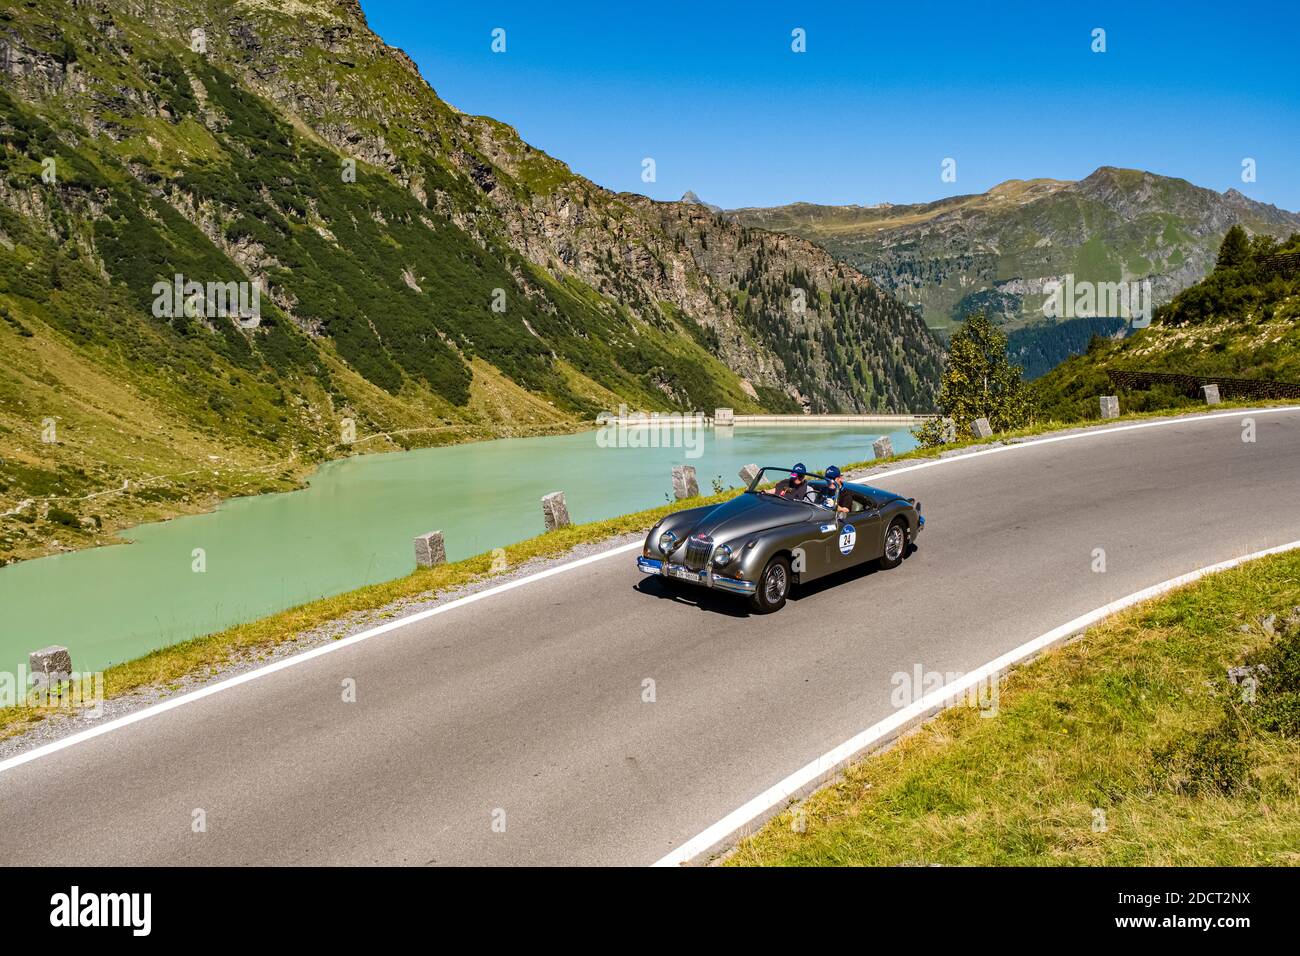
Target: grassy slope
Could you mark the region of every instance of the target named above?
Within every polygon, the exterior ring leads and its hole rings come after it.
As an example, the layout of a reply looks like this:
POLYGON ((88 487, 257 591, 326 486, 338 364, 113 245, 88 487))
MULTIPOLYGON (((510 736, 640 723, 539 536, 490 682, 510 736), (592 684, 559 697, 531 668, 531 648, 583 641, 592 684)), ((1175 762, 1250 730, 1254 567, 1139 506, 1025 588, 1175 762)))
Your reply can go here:
MULTIPOLYGON (((75 348, 61 333, 24 314, 23 326, 40 334, 22 337, 8 323, 0 323, 0 511, 14 513, 0 517, 0 563, 65 549, 115 543, 113 532, 146 521, 209 510, 224 498, 295 488, 323 459, 353 452, 378 452, 515 435, 546 434, 583 427, 580 421, 518 385, 483 360, 473 360, 469 399, 463 410, 430 400, 422 409, 373 389, 342 361, 328 355, 324 358, 342 392, 368 395, 377 422, 360 421, 355 445, 329 444, 329 433, 320 436, 320 444, 304 448, 251 439, 236 432, 194 423, 188 411, 193 399, 169 376, 155 376, 152 382, 108 352, 75 348), (54 420, 57 442, 40 441, 44 420, 54 420)), ((576 373, 569 380, 594 400, 617 401, 617 397, 576 373)))
MULTIPOLYGON (((1062 421, 1078 421, 1099 418, 1098 396, 1116 392, 1105 373, 1107 369, 1127 369, 1300 383, 1300 280, 1275 286, 1260 306, 1231 317, 1220 315, 1207 321, 1182 324, 1155 323, 1121 341, 1099 341, 1089 353, 1070 358, 1035 382, 1041 416, 1062 421)), ((1154 390, 1120 393, 1122 409, 1134 411, 1172 407, 1190 407, 1200 404, 1199 400, 1162 387, 1154 390)), ((1193 297, 1201 287, 1197 285, 1182 295, 1193 297)))
POLYGON ((794 832, 794 810, 783 813, 741 845, 728 862, 734 865, 1247 865, 1300 863, 1300 739, 1248 728, 1242 740, 1216 732, 1239 698, 1222 680, 1225 671, 1272 641, 1256 626, 1240 630, 1265 615, 1300 606, 1300 554, 1292 552, 1225 572, 1091 628, 1082 638, 1012 673, 1001 688, 997 716, 985 719, 973 708, 950 709, 894 748, 853 765, 841 780, 815 794, 798 810, 805 832, 794 832), (1243 760, 1247 775, 1236 787, 1230 785, 1235 756, 1243 760), (1105 811, 1105 831, 1094 830, 1095 809, 1105 811), (1190 760, 1188 746, 1202 744, 1190 760))

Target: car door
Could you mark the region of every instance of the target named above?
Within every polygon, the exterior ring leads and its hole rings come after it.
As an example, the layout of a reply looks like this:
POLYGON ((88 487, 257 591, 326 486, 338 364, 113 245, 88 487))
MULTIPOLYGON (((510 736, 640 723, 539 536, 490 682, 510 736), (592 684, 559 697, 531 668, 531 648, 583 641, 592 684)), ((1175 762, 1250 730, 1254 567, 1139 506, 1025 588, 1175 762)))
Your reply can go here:
POLYGON ((879 557, 879 545, 881 534, 881 517, 876 503, 867 495, 852 489, 850 495, 849 513, 839 519, 838 535, 834 543, 837 553, 833 558, 837 558, 840 567, 851 567, 879 557))

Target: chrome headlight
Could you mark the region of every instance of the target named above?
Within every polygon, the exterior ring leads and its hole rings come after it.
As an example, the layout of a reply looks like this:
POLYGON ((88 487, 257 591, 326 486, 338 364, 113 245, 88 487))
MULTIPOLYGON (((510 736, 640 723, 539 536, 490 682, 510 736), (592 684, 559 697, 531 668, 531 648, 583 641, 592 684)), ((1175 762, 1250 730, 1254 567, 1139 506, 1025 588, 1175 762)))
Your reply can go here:
POLYGON ((715 551, 713 558, 714 565, 718 567, 722 567, 726 565, 732 560, 733 550, 729 545, 724 544, 718 547, 715 551))
POLYGON ((659 549, 662 554, 667 555, 675 548, 677 540, 676 535, 670 531, 666 531, 660 536, 658 544, 659 549))

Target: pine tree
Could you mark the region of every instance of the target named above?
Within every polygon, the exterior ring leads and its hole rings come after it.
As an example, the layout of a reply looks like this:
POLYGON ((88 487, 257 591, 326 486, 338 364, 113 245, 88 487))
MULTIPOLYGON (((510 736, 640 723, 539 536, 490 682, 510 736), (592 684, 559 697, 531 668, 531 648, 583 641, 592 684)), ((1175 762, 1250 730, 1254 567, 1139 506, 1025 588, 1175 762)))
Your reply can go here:
POLYGON ((1245 230, 1239 224, 1235 224, 1226 233, 1219 250, 1216 261, 1215 270, 1238 267, 1244 264, 1249 260, 1251 248, 1250 241, 1245 230))
MULTIPOLYGON (((1023 381, 1021 367, 1011 364, 1007 352, 1007 337, 981 312, 976 312, 954 333, 950 342, 948 360, 942 376, 938 405, 941 416, 953 419, 958 434, 967 434, 971 423, 977 418, 985 417, 996 432, 1023 427, 1032 422, 1034 410, 1031 392, 1023 381)), ((940 420, 931 420, 913 432, 923 446, 942 444, 944 427, 940 420)))

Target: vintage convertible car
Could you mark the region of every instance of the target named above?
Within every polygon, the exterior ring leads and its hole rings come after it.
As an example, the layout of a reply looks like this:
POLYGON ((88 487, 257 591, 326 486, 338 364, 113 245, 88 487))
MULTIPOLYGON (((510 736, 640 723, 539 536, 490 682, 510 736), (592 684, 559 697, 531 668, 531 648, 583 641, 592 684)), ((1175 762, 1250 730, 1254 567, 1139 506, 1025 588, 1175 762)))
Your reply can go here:
POLYGON ((897 567, 907 554, 908 547, 925 525, 919 502, 868 485, 845 482, 852 499, 849 514, 837 516, 824 476, 808 473, 815 502, 778 497, 761 489, 779 475, 789 475, 791 468, 764 467, 757 474, 745 492, 723 504, 680 511, 661 520, 648 534, 637 566, 644 573, 748 596, 753 610, 763 614, 782 608, 792 586, 876 559, 886 569, 897 567))

